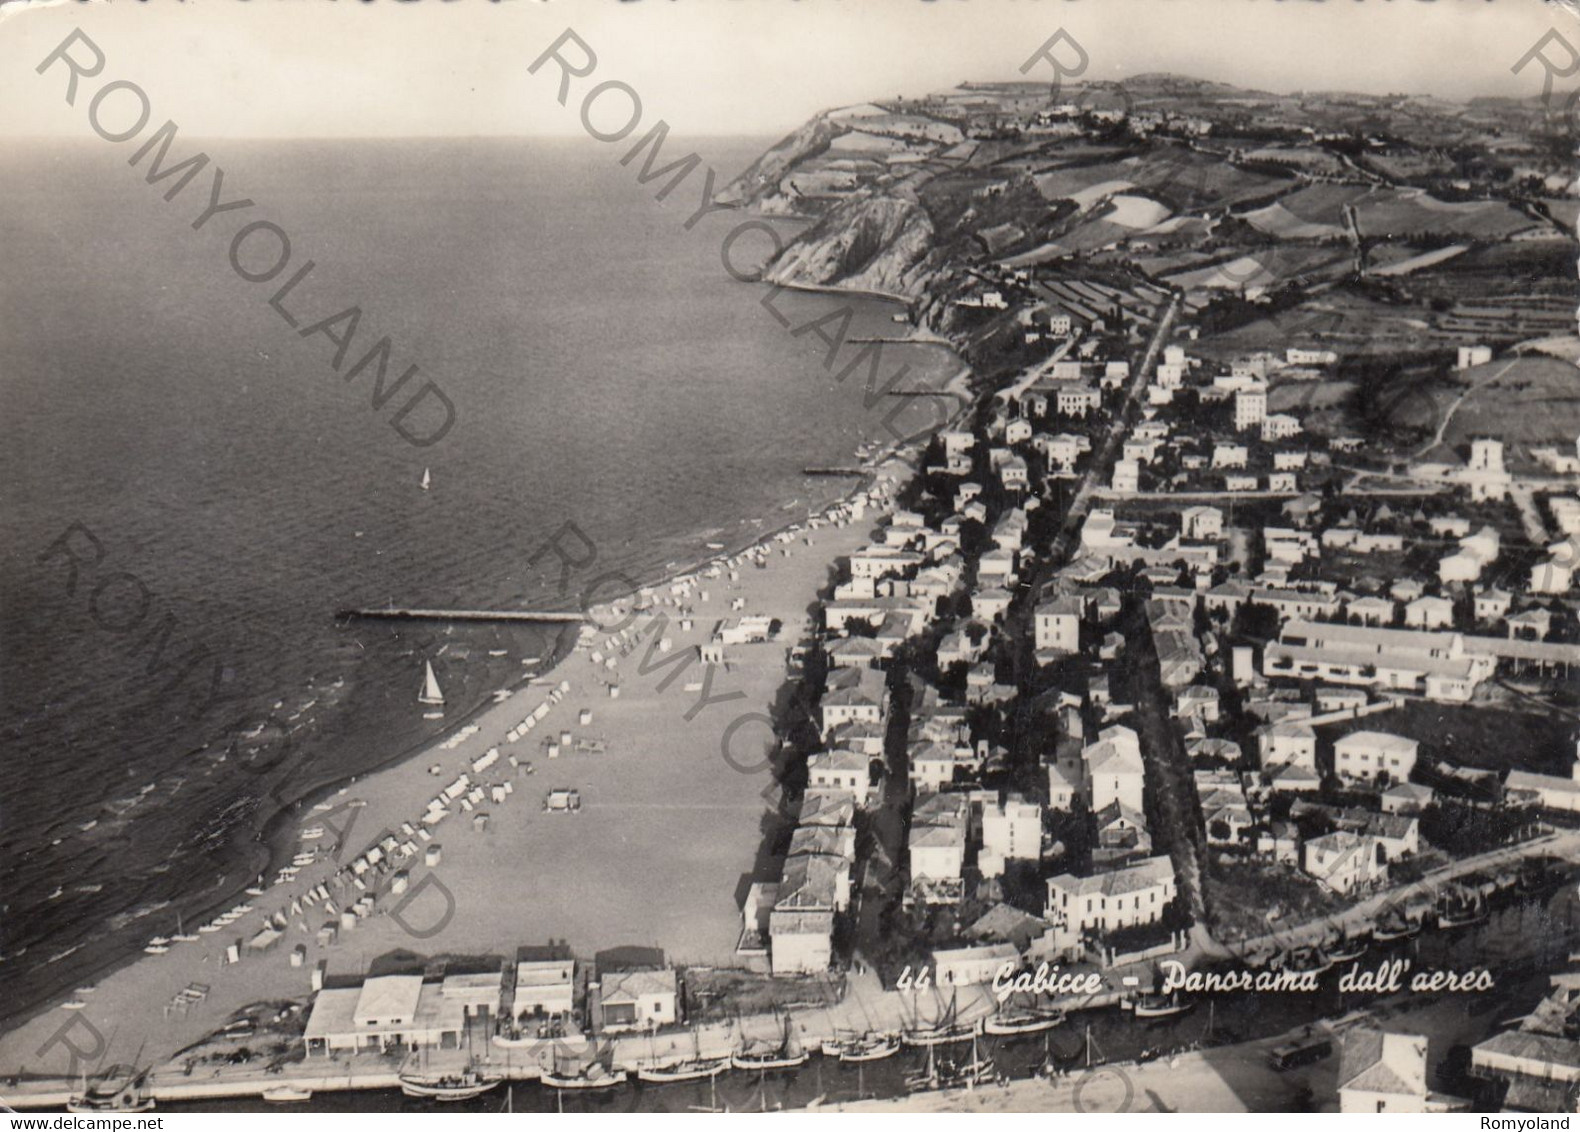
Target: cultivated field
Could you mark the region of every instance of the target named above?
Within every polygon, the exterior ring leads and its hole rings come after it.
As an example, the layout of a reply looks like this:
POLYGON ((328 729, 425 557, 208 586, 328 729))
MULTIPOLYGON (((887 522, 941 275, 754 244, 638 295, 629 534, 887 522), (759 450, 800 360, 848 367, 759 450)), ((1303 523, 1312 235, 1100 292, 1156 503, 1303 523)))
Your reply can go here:
POLYGON ((1454 203, 1440 201, 1421 190, 1379 190, 1356 203, 1357 221, 1363 235, 1375 237, 1429 233, 1492 241, 1535 226, 1536 222, 1500 200, 1454 203))

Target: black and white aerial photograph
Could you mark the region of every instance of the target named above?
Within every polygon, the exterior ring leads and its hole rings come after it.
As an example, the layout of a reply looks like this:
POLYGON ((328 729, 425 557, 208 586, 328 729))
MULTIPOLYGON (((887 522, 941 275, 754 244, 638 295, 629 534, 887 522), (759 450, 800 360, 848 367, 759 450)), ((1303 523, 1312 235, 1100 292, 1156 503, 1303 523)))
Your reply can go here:
POLYGON ((1458 1113, 1462 1129, 1564 1129, 1580 1101, 1580 6, 1537 0, 0 0, 0 1118, 10 1127, 140 1132, 210 1122, 405 1116, 840 1113, 1458 1113))

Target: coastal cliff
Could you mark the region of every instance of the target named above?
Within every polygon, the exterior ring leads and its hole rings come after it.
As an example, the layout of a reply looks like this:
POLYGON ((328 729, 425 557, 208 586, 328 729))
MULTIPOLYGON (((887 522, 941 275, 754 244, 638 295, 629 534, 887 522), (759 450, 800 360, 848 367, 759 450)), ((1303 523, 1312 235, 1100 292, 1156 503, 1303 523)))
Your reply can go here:
POLYGON ((919 298, 934 270, 935 231, 928 213, 909 192, 893 195, 867 180, 881 166, 864 157, 838 154, 832 143, 856 132, 838 110, 818 114, 770 148, 714 198, 719 204, 753 208, 763 213, 816 218, 816 223, 796 236, 768 267, 766 279, 787 286, 837 287, 919 298))
POLYGON ((848 131, 848 127, 832 121, 826 112, 815 116, 765 152, 734 180, 714 196, 717 204, 757 208, 766 213, 799 213, 807 203, 793 187, 785 183, 787 176, 799 165, 823 154, 833 140, 848 131))
POLYGON ((872 195, 840 203, 785 248, 769 267, 766 278, 771 282, 787 285, 831 286, 901 295, 910 298, 920 297, 937 266, 933 256, 934 228, 926 211, 913 201, 872 195))

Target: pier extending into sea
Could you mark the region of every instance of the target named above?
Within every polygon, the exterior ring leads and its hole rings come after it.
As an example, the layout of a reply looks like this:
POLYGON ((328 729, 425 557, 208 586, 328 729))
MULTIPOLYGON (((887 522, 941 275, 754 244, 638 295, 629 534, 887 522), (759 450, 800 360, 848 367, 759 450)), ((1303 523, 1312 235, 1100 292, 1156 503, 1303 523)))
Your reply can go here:
POLYGON ((588 615, 580 611, 486 610, 454 610, 386 607, 379 608, 350 609, 337 611, 336 616, 339 620, 362 619, 551 623, 581 623, 588 620, 588 615))

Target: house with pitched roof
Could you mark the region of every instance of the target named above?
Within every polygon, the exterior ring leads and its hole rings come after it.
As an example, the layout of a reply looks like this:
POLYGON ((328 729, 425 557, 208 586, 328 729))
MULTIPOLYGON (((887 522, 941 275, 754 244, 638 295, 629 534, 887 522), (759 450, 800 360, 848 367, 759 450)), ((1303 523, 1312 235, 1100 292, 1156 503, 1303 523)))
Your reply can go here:
POLYGON ((1376 839, 1349 831, 1339 831, 1308 840, 1303 847, 1302 868, 1306 873, 1341 895, 1384 878, 1387 872, 1386 852, 1376 839))
POLYGON ((1159 922, 1178 891, 1172 861, 1166 856, 1155 856, 1119 869, 1087 877, 1064 874, 1047 880, 1045 918, 1052 924, 1055 949, 1064 952, 1076 950, 1088 935, 1101 935, 1123 928, 1159 922))
POLYGON ((1137 733, 1128 727, 1114 726, 1100 731, 1098 742, 1082 750, 1083 794, 1092 810, 1098 812, 1115 800, 1138 812, 1143 810, 1144 765, 1137 733))
POLYGON ((678 1018, 678 983, 674 969, 618 971, 602 974, 598 983, 589 988, 596 1031, 602 1033, 656 1028, 676 1022, 678 1018))
POLYGON ((1420 1035, 1392 1033, 1358 1026, 1344 1032, 1339 1061, 1338 1088, 1341 1113, 1414 1113, 1460 1111, 1468 1108, 1468 1101, 1432 1092, 1427 1085, 1428 1038, 1420 1035))

